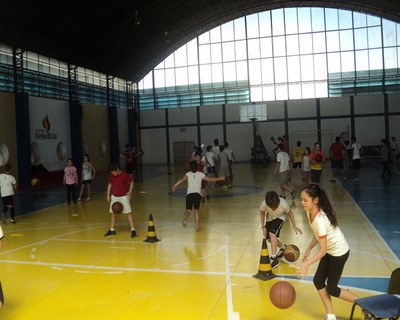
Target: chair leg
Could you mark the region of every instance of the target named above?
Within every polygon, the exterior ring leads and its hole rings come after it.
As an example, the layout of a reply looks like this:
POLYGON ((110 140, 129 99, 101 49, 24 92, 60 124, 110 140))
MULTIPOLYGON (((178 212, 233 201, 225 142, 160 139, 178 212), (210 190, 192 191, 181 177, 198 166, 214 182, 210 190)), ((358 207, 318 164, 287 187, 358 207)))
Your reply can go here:
POLYGON ((358 304, 354 303, 353 304, 349 320, 352 320, 353 318, 354 313, 356 305, 358 304))

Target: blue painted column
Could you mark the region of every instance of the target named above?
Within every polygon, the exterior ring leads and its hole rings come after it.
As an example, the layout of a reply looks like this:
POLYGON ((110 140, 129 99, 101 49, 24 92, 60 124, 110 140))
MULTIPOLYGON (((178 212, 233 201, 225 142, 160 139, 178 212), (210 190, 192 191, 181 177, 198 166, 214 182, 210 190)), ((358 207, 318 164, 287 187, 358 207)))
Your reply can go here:
POLYGON ((71 157, 76 168, 80 171, 82 164, 83 151, 82 144, 82 127, 81 123, 82 115, 82 107, 79 101, 73 100, 75 101, 70 101, 69 105, 70 125, 71 150, 71 157))
POLYGON ((118 126, 117 107, 113 106, 109 106, 108 109, 109 128, 110 148, 110 159, 111 163, 115 164, 119 164, 119 143, 118 126))

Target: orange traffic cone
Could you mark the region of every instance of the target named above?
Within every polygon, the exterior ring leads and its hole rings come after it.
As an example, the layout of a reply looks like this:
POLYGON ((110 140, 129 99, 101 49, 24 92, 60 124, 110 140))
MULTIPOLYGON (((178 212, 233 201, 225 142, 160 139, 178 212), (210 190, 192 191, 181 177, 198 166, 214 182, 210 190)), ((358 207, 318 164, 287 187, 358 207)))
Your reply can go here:
POLYGON ((154 224, 152 214, 150 214, 149 217, 148 228, 147 239, 144 240, 144 242, 148 242, 152 243, 157 242, 162 240, 157 238, 154 224))
POLYGON ((265 237, 263 240, 260 259, 259 270, 257 274, 253 275, 253 277, 264 281, 272 279, 276 277, 276 276, 272 271, 272 269, 268 251, 267 243, 265 237))

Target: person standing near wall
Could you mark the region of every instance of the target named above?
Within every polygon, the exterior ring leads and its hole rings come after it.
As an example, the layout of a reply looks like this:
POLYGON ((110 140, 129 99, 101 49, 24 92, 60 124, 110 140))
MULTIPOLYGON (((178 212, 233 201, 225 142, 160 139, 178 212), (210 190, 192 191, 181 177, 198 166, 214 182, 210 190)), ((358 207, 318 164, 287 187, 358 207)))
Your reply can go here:
POLYGON ((387 174, 387 176, 391 176, 391 171, 390 169, 391 165, 390 146, 387 140, 385 138, 381 140, 381 148, 376 150, 381 154, 382 168, 382 173, 379 177, 384 178, 387 174))
POLYGON ((75 204, 77 199, 76 196, 76 186, 78 182, 77 168, 73 165, 73 161, 70 157, 67 161, 67 165, 64 170, 63 184, 66 186, 67 192, 67 204, 69 205, 71 201, 72 200, 75 204))
POLYGON ((87 191, 87 199, 85 200, 89 201, 90 200, 91 192, 91 183, 94 178, 95 178, 96 172, 95 167, 90 163, 90 159, 88 154, 84 154, 83 157, 82 169, 81 186, 79 197, 78 197, 77 201, 80 202, 86 185, 87 191))
POLYGON ((284 145, 281 143, 276 146, 278 151, 277 156, 276 165, 274 169, 274 175, 279 175, 279 180, 281 193, 280 197, 285 198, 286 192, 290 193, 292 201, 293 199, 294 201, 296 192, 289 184, 290 174, 292 170, 291 161, 288 153, 284 151, 284 145))
POLYGON ((343 170, 344 172, 343 157, 345 152, 345 148, 343 144, 340 142, 340 138, 338 135, 335 139, 335 142, 331 144, 329 152, 330 154, 331 159, 332 177, 331 182, 336 182, 336 178, 337 170, 341 170, 343 176, 344 174, 343 170))
POLYGON ((319 184, 320 182, 321 177, 324 163, 325 163, 326 159, 326 157, 324 153, 321 149, 320 145, 317 141, 314 145, 314 150, 311 152, 310 156, 311 172, 311 183, 315 184, 319 184))
POLYGON ((354 181, 359 181, 359 175, 361 164, 361 157, 362 147, 361 145, 357 143, 357 139, 354 135, 351 139, 352 149, 352 162, 354 174, 354 181))
POLYGON ((300 173, 302 169, 302 162, 304 153, 304 149, 301 145, 301 141, 297 141, 296 146, 296 147, 292 149, 293 168, 293 170, 296 170, 297 167, 299 169, 297 169, 300 173))
POLYGON ((15 192, 17 189, 17 183, 15 177, 11 175, 11 171, 12 167, 10 163, 6 163, 4 167, 5 172, 0 174, 0 191, 3 203, 2 222, 5 224, 7 220, 7 212, 10 208, 11 223, 16 223, 14 203, 15 203, 15 192))

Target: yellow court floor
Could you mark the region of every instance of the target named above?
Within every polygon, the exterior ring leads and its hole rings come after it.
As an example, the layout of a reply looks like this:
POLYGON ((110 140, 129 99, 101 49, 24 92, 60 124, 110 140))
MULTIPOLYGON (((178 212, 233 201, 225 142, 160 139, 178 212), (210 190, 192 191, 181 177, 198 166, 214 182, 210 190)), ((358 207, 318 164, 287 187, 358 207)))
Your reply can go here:
MULTIPOLYGON (((0 255, 0 275, 6 302, 0 313, 0 320, 73 319, 119 320, 145 319, 238 320, 287 319, 306 320, 323 319, 324 309, 312 282, 315 266, 310 269, 310 277, 303 280, 297 278, 295 264, 282 263, 273 272, 279 277, 265 282, 252 277, 258 272, 263 241, 258 208, 268 190, 279 190, 278 180, 272 175, 272 167, 255 167, 248 164, 235 164, 233 189, 226 189, 216 186, 210 189, 210 199, 200 207, 200 232, 195 232, 192 215, 186 228, 182 228, 181 221, 185 206, 185 184, 175 194, 169 194, 171 187, 184 173, 180 167, 175 167, 171 176, 164 167, 153 166, 145 169, 160 172, 136 185, 132 202, 138 237, 131 240, 128 224, 122 215, 118 217, 116 237, 103 237, 110 223, 104 185, 103 192, 96 192, 90 201, 75 205, 58 204, 17 217, 19 223, 3 225, 5 234, 3 250, 0 255), (272 306, 269 297, 269 290, 274 283, 284 279, 292 283, 296 290, 297 298, 293 307, 282 310, 272 306), (157 237, 160 241, 151 244, 146 241, 152 215, 157 237)), ((340 183, 329 183, 330 171, 325 170, 322 186, 327 191, 338 214, 339 223, 351 246, 351 254, 342 277, 356 285, 342 285, 352 290, 361 297, 376 293, 350 280, 386 279, 394 268, 399 267, 398 259, 340 183)), ((281 239, 286 243, 294 243, 304 251, 312 236, 307 219, 302 209, 298 192, 292 206, 299 227, 304 231, 303 235, 295 235, 288 219, 281 233, 281 239)), ((351 307, 350 303, 334 299, 335 311, 339 319, 348 319, 351 307)), ((49 190, 38 191, 34 201, 50 201, 39 193, 46 193, 50 199, 64 192, 60 187, 49 190)), ((299 176, 293 176, 292 183, 299 192, 303 184, 299 176)), ((358 311, 356 319, 363 319, 358 311)))

